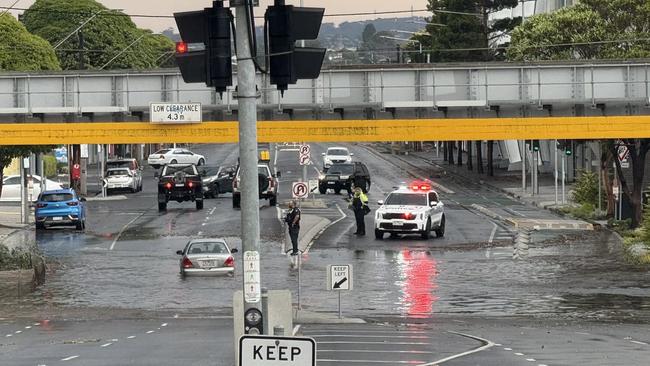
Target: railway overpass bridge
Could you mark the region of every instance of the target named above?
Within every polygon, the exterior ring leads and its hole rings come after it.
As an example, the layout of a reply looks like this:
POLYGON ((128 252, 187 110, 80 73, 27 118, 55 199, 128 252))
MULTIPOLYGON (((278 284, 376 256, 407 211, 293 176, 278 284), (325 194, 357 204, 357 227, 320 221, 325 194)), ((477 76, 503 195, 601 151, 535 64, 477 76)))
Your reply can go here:
MULTIPOLYGON (((324 70, 317 80, 303 80, 280 97, 266 75, 258 74, 259 101, 260 137, 261 141, 391 141, 498 140, 497 158, 514 169, 521 160, 520 139, 650 137, 650 79, 648 72, 650 61, 603 61, 599 62, 565 62, 532 64, 498 63, 366 66, 324 70)), ((2 73, 0 79, 0 144, 75 143, 234 142, 237 136, 237 112, 236 87, 230 88, 222 97, 203 85, 184 83, 177 69, 134 71, 30 73, 2 73), (149 104, 156 102, 202 102, 204 124, 187 126, 162 126, 148 124, 149 104)), ((540 154, 544 162, 550 160, 552 144, 544 143, 540 154)))

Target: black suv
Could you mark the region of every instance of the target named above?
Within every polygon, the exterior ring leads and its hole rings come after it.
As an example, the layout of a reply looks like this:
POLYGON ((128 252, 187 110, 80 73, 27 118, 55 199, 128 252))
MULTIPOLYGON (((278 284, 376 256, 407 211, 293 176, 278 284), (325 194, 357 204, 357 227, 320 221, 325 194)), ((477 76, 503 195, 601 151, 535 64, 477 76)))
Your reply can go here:
POLYGON ((204 205, 203 199, 202 180, 196 167, 194 164, 170 164, 163 167, 158 183, 158 205, 159 211, 166 211, 168 201, 175 201, 179 202, 189 201, 196 202, 196 210, 202 210, 204 205))
POLYGON ((358 162, 354 162, 350 163, 346 163, 334 164, 328 169, 326 173, 322 173, 319 179, 319 192, 324 195, 328 189, 333 189, 336 194, 340 194, 341 190, 344 189, 349 193, 351 193, 353 187, 361 187, 365 194, 369 191, 371 184, 370 174, 365 164, 358 162))

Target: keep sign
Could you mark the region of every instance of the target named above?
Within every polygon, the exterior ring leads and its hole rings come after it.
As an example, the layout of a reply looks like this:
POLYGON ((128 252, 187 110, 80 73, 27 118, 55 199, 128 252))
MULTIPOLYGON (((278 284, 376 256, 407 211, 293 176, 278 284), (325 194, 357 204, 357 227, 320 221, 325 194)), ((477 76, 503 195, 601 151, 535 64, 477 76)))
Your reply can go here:
POLYGON ((253 336, 245 335, 240 338, 239 351, 239 366, 316 366, 316 342, 311 338, 284 337, 266 336, 253 336))

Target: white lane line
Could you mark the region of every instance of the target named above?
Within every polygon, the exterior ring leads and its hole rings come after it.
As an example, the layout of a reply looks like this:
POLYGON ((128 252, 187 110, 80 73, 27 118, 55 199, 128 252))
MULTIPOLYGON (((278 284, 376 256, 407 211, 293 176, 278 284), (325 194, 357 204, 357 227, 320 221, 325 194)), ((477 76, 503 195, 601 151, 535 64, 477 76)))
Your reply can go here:
POLYGON ((494 226, 489 238, 488 243, 492 243, 494 239, 494 237, 498 228, 499 227, 495 224, 497 223, 492 222, 493 226, 494 226))
POLYGON ((451 331, 447 332, 458 335, 476 340, 485 344, 479 347, 472 350, 461 353, 444 358, 440 360, 429 363, 418 365, 421 366, 436 366, 439 364, 452 360, 463 357, 468 355, 486 350, 494 346, 494 343, 486 339, 477 336, 451 331))
POLYGON ((154 330, 149 330, 151 331, 147 331, 146 334, 151 334, 155 332, 154 330))
POLYGON ((395 353, 400 354, 398 353, 413 354, 434 354, 434 352, 426 351, 402 350, 361 350, 339 349, 318 349, 317 351, 318 353, 325 352, 335 352, 358 353, 395 353))
POLYGON ((648 343, 640 341, 631 340, 630 342, 641 345, 649 345, 648 343))
POLYGON ((526 361, 530 362, 534 362, 537 361, 533 358, 527 358, 526 361))
POLYGON ((11 337, 14 335, 12 334, 7 334, 6 337, 11 337))
POLYGON ((133 339, 137 337, 134 335, 127 337, 127 339, 133 339))
POLYGON ((126 229, 133 223, 140 218, 145 215, 145 213, 150 209, 147 209, 130 221, 120 230, 110 246, 109 250, 113 250, 117 242, 120 238, 126 229))
MULTIPOLYGON (((393 330, 346 330, 346 334, 360 333, 363 334, 386 334, 391 335, 397 332, 393 330)), ((333 332, 339 332, 339 330, 318 329, 320 330, 308 331, 303 332, 304 335, 312 336, 316 334, 323 334, 333 332)), ((410 334, 421 335, 428 334, 428 332, 415 330, 399 330, 399 334, 410 334)))
POLYGON ((104 344, 99 347, 103 347, 102 348, 108 347, 114 343, 109 342, 109 343, 104 344))
POLYGON ((516 354, 514 355, 520 356, 524 356, 524 354, 522 353, 517 352, 513 354, 516 354))
POLYGON ((161 327, 165 327, 169 324, 168 323, 165 323, 161 324, 161 327))
POLYGON ((71 356, 61 359, 61 361, 67 361, 78 358, 80 356, 78 355, 73 355, 75 356, 71 356))
POLYGON ((26 326, 25 329, 30 329, 33 327, 31 326, 26 326))
POLYGON ((413 364, 413 361, 395 361, 373 360, 351 360, 329 359, 320 359, 320 358, 316 360, 319 363, 323 362, 324 363, 336 363, 341 364, 360 363, 367 364, 371 363, 386 364, 413 364))
POLYGON ((199 236, 200 236, 204 233, 201 231, 200 231, 196 234, 199 236))
POLYGON ((209 215, 211 215, 215 212, 216 208, 217 207, 214 207, 210 210, 209 215))
POLYGON ((512 348, 506 348, 508 347, 502 349, 506 350, 504 351, 512 351, 512 348))
POLYGON ((318 238, 329 228, 341 221, 347 217, 347 214, 343 212, 339 205, 337 203, 336 206, 338 210, 341 215, 338 219, 333 221, 322 229, 313 237, 311 241, 307 246, 304 252, 304 253, 308 253, 310 249, 318 238))
POLYGON ((538 366, 547 366, 549 365, 543 364, 538 364, 538 366))
POLYGON ((23 332, 20 330, 17 331, 15 331, 15 334, 19 334, 23 332))
POLYGON ((327 335, 321 334, 315 335, 310 335, 310 337, 319 338, 332 338, 330 337, 338 338, 389 338, 393 339, 393 338, 416 339, 428 339, 429 337, 421 335, 422 336, 406 335, 374 335, 352 334, 343 335, 337 334, 331 334, 327 335))
POLYGON ((577 334, 586 335, 590 335, 590 333, 582 332, 574 332, 577 334))
POLYGON ((301 324, 297 324, 299 325, 296 325, 293 329, 292 335, 295 336, 299 331, 301 327, 301 324))
POLYGON ((32 325, 37 326, 41 325, 39 324, 41 323, 35 323, 32 325))
MULTIPOLYGON (((373 342, 359 342, 351 340, 346 341, 327 341, 323 342, 321 341, 317 344, 345 344, 349 345, 351 344, 384 345, 431 345, 431 343, 421 342, 385 342, 381 341, 373 342)), ((434 365, 436 364, 431 364, 434 365)))

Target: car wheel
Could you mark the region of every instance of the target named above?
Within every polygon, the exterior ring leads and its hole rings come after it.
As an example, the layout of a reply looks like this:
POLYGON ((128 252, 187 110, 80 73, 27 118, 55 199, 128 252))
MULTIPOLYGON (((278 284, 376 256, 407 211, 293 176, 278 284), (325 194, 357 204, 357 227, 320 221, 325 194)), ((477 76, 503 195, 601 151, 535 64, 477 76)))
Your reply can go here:
POLYGON ((444 214, 441 220, 441 222, 438 228, 435 230, 437 238, 438 237, 444 237, 445 231, 445 224, 446 220, 444 214))
POLYGON ((79 231, 83 231, 84 228, 83 221, 80 221, 76 223, 76 230, 79 231))
POLYGON ((334 190, 335 194, 339 195, 341 192, 341 188, 335 188, 334 190))
POLYGON ((370 190, 371 184, 369 180, 366 180, 365 185, 365 187, 363 191, 364 191, 364 194, 368 193, 370 190))
POLYGON ((198 210, 202 210, 204 206, 204 204, 203 200, 197 200, 196 203, 196 209, 198 210))
POLYGON ((137 192, 137 188, 131 188, 130 191, 132 193, 136 193, 137 192))
POLYGON ((431 228, 431 223, 430 219, 428 219, 424 231, 421 233, 422 239, 426 240, 430 238, 431 228))
POLYGON ((378 240, 382 240, 384 235, 384 232, 380 230, 376 229, 375 230, 375 238, 378 240))
POLYGON ((270 205, 271 206, 273 207, 277 205, 277 195, 276 197, 275 195, 271 197, 269 201, 270 205))
POLYGON ((197 166, 201 166, 205 164, 205 160, 202 158, 200 159, 199 160, 197 166))
POLYGON ((170 164, 177 164, 177 160, 175 159, 174 159, 170 161, 170 164))
POLYGON ((211 191, 211 194, 212 198, 218 198, 220 190, 220 188, 218 184, 216 185, 215 185, 211 191))
POLYGON ((45 230, 45 226, 44 223, 36 222, 35 224, 35 228, 37 231, 40 230, 45 230))
POLYGON ((160 203, 159 201, 158 206, 158 210, 161 211, 166 211, 167 209, 167 203, 160 203))
POLYGON ((158 169, 160 168, 160 165, 151 165, 152 168, 157 170, 158 169))
POLYGON ((319 193, 322 194, 326 194, 327 192, 327 187, 325 186, 319 186, 319 193))
POLYGON ((240 208, 240 196, 238 195, 233 195, 232 204, 233 202, 233 208, 240 208))

